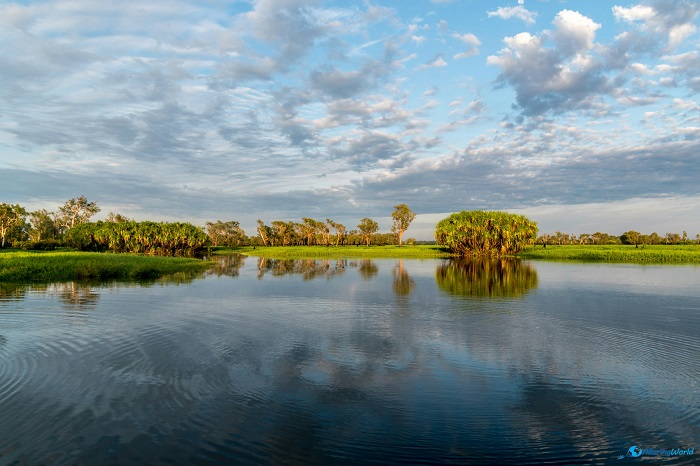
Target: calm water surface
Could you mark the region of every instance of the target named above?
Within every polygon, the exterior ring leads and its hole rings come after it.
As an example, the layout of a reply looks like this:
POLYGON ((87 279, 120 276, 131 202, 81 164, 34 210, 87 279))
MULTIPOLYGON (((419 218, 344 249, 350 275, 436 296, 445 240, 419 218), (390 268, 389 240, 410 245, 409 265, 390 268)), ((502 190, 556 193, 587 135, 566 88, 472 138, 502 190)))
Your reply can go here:
MULTIPOLYGON (((700 267, 499 262, 487 263, 401 260, 279 261, 229 257, 205 276, 147 284, 129 283, 95 284, 69 283, 27 287, 0 286, 0 464, 410 464, 651 464, 661 459, 620 457, 633 445, 643 448, 700 448, 700 267)), ((694 464, 700 462, 700 452, 667 460, 662 464, 694 464)))

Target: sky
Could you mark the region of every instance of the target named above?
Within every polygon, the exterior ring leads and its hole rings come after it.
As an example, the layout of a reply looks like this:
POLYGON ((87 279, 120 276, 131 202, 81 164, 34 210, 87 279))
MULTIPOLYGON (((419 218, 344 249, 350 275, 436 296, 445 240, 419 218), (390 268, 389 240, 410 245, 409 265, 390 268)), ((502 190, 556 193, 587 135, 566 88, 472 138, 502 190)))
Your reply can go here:
POLYGON ((581 0, 373 0, 355 1, 283 0, 221 1, 63 0, 0 2, 0 202, 20 203, 29 210, 55 210, 68 199, 82 195, 102 206, 101 219, 111 211, 139 220, 207 222, 236 220, 252 236, 257 220, 333 219, 354 228, 363 216, 378 220, 382 231, 389 231, 393 206, 405 202, 418 216, 405 236, 431 240, 435 223, 452 212, 475 209, 502 210, 525 214, 545 232, 620 234, 631 229, 646 233, 687 232, 692 239, 700 230, 700 2, 695 0, 599 1, 581 0))

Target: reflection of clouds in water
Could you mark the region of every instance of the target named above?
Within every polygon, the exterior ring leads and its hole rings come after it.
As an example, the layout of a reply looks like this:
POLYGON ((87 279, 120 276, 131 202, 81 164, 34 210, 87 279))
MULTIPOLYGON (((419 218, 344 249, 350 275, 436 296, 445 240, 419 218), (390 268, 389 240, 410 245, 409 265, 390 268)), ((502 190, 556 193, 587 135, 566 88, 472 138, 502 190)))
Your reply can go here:
MULTIPOLYGON (((102 294, 88 326, 70 326, 62 312, 28 322, 26 331, 38 347, 27 344, 14 357, 31 363, 21 390, 12 394, 13 406, 0 399, 6 428, 20 414, 30 417, 13 438, 26 434, 49 451, 58 451, 72 439, 55 436, 55 425, 66 426, 65 409, 71 409, 78 421, 69 424, 81 438, 83 455, 103 456, 105 439, 112 440, 113 462, 153 462, 153 458, 191 458, 193 448, 199 448, 198 462, 265 462, 316 463, 341 456, 349 463, 373 457, 390 462, 405 451, 405 461, 470 462, 496 451, 510 451, 511 457, 490 457, 503 465, 527 456, 531 463, 555 462, 554 458, 586 458, 601 462, 615 454, 626 439, 677 439, 680 445, 697 437, 700 361, 697 313, 681 297, 657 299, 627 293, 592 293, 590 287, 555 289, 540 286, 530 277, 516 299, 453 299, 435 278, 445 261, 371 261, 372 279, 366 282, 361 273, 338 274, 335 269, 360 268, 365 261, 318 260, 290 262, 266 261, 263 273, 318 278, 338 277, 334 280, 257 280, 258 260, 248 261, 235 281, 204 280, 191 287, 157 287, 102 294), (661 304, 669 317, 660 324, 656 318, 661 304), (411 292, 398 299, 391 289, 411 292), (45 332, 38 327, 53 318, 45 332)), ((466 268, 472 275, 492 277, 489 286, 511 290, 516 272, 505 266, 466 268)), ((32 317, 30 302, 21 318, 32 317)))

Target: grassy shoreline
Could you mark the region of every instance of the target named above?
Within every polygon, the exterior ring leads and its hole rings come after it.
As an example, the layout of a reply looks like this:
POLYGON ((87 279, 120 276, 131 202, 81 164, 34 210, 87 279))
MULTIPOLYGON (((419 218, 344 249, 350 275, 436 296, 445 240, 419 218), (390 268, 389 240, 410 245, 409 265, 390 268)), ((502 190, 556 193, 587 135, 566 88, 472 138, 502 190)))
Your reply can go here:
POLYGON ((134 255, 135 254, 120 254, 66 251, 54 252, 34 252, 2 251, 0 255, 0 282, 13 283, 40 283, 91 279, 96 280, 136 280, 153 279, 182 272, 189 273, 204 271, 210 266, 211 262, 188 258, 134 255))
POLYGON ((258 247, 254 248, 250 246, 231 248, 213 248, 213 255, 219 255, 242 254, 250 256, 283 259, 306 258, 331 258, 335 259, 346 258, 412 258, 423 259, 446 258, 453 256, 441 247, 436 245, 405 245, 401 247, 391 245, 389 246, 328 246, 280 246, 258 247))
MULTIPOLYGON (((202 272, 211 266, 212 262, 189 258, 103 253, 65 251, 45 252, 32 252, 1 250, 0 255, 0 283, 42 283, 79 280, 135 280, 154 279, 178 273, 191 273, 202 272)), ((538 246, 530 247, 516 257, 528 260, 649 264, 700 264, 700 245, 669 246, 658 245, 636 248, 632 246, 614 245, 606 246, 550 245, 545 248, 538 246)), ((317 258, 365 258, 380 259, 384 258, 429 259, 453 257, 450 253, 436 245, 406 246, 400 248, 396 246, 341 246, 337 247, 313 246, 213 248, 213 255, 228 255, 237 254, 278 259, 317 258)))
POLYGON ((553 261, 598 262, 648 264, 700 264, 700 245, 653 245, 636 248, 631 245, 549 245, 545 248, 539 246, 529 247, 517 256, 523 259, 553 261))
MULTIPOLYGON (((700 264, 700 246, 696 245, 669 246, 663 245, 646 246, 637 248, 629 245, 548 245, 546 249, 535 245, 514 257, 529 260, 587 262, 631 263, 642 264, 700 264)), ((433 245, 403 246, 402 248, 395 246, 341 246, 337 247, 313 246, 297 246, 214 248, 213 255, 243 254, 250 256, 284 259, 305 258, 413 258, 422 259, 447 258, 455 257, 439 246, 433 245)))

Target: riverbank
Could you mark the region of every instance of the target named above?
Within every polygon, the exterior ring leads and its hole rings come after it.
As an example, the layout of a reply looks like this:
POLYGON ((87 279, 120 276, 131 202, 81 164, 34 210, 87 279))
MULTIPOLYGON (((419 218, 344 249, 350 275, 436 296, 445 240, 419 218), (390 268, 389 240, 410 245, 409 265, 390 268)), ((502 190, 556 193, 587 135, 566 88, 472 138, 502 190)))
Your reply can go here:
POLYGON ((452 257, 450 253, 436 245, 406 245, 399 247, 395 245, 383 246, 320 246, 281 246, 259 247, 213 248, 212 252, 216 255, 244 254, 250 256, 283 259, 306 258, 407 258, 423 259, 446 258, 452 257))
MULTIPOLYGON (((548 245, 545 249, 540 246, 529 247, 515 257, 531 260, 630 263, 649 264, 700 264, 700 245, 655 245, 636 248, 628 245, 548 245)), ((392 244, 392 246, 335 246, 290 246, 260 247, 214 248, 212 252, 216 255, 242 254, 251 256, 281 259, 308 258, 408 258, 426 259, 454 257, 438 245, 406 245, 400 248, 392 244)))
POLYGON ((139 280, 160 278, 160 277, 177 273, 192 273, 204 271, 211 266, 210 262, 189 258, 152 256, 139 255, 64 251, 56 252, 29 252, 0 250, 0 282, 19 283, 34 283, 92 279, 102 280, 125 279, 139 280))
POLYGON ((655 245, 636 248, 632 245, 549 245, 545 248, 539 246, 529 247, 517 256, 523 259, 557 261, 606 262, 652 264, 700 264, 700 245, 655 245))

